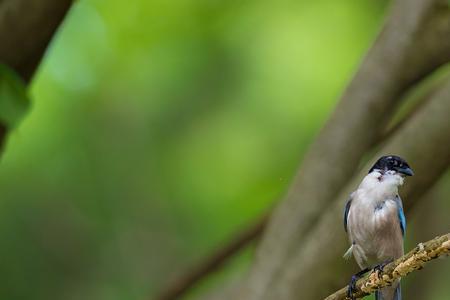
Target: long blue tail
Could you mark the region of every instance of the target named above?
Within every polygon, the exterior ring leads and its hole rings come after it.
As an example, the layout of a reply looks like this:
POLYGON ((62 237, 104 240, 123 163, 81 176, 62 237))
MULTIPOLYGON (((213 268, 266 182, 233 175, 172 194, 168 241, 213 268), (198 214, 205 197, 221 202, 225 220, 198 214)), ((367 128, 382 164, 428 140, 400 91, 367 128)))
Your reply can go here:
POLYGON ((375 292, 375 299, 378 300, 400 300, 402 299, 401 292, 401 287, 399 283, 396 288, 394 287, 387 287, 382 289, 375 292))

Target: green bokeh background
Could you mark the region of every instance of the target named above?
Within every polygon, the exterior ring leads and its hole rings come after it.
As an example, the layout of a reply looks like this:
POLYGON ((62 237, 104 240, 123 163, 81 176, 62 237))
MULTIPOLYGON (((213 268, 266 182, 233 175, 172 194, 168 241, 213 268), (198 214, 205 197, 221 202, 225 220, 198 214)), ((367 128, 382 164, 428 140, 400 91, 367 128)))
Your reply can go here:
MULTIPOLYGON (((189 0, 130 1, 80 0, 75 3, 50 47, 29 91, 33 106, 19 127, 12 133, 0 165, 0 261, 0 299, 90 299, 103 300, 151 298, 168 280, 197 261, 256 217, 268 210, 285 191, 304 152, 326 119, 379 29, 386 9, 386 1, 347 0, 343 1, 189 0)), ((209 286, 245 267, 252 255, 249 249, 223 273, 205 284, 209 286)))

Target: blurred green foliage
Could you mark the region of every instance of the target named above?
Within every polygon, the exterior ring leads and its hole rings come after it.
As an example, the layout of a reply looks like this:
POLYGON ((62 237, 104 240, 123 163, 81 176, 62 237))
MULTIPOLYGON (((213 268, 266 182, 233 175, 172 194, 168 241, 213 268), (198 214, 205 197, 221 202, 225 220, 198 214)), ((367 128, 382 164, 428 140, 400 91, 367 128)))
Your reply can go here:
POLYGON ((26 87, 24 83, 14 72, 4 65, 0 64, 0 124, 8 128, 14 128, 20 121, 28 110, 29 106, 29 101, 26 92, 26 87))
MULTIPOLYGON (((0 165, 0 258, 0 299, 94 299, 98 300, 143 299, 157 292, 167 280, 200 259, 255 217, 268 209, 284 193, 305 150, 326 119, 379 29, 387 2, 351 0, 342 1, 192 0, 154 1, 78 0, 74 5, 48 52, 30 89, 33 104, 31 112, 12 135, 0 165)), ((228 273, 245 265, 251 254, 247 252, 228 273)))

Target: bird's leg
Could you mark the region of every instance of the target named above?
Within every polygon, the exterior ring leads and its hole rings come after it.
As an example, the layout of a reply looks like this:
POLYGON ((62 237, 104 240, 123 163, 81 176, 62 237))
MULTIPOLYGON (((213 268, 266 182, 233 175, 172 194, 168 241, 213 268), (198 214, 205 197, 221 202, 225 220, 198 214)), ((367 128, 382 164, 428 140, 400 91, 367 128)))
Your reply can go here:
POLYGON ((377 265, 373 268, 375 270, 373 271, 378 271, 378 278, 380 279, 382 278, 382 274, 385 266, 393 261, 393 259, 390 259, 377 265))
POLYGON ((363 275, 371 269, 368 268, 366 268, 353 275, 349 284, 349 286, 347 292, 347 297, 353 300, 355 300, 353 293, 356 289, 356 283, 358 279, 362 277, 362 275, 363 275))

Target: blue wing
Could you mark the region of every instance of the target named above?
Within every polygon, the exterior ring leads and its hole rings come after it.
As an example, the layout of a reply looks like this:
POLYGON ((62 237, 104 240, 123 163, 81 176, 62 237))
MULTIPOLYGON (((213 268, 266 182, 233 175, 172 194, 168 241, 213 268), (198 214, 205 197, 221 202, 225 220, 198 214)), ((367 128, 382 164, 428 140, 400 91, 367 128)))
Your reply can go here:
POLYGON ((406 220, 403 209, 401 198, 397 195, 395 199, 396 205, 397 203, 398 216, 400 224, 401 232, 402 230, 402 234, 404 237, 406 230, 406 220))
POLYGON ((350 198, 347 202, 345 207, 344 216, 344 228, 347 233, 347 221, 349 212, 351 205, 352 199, 350 196, 350 198))

